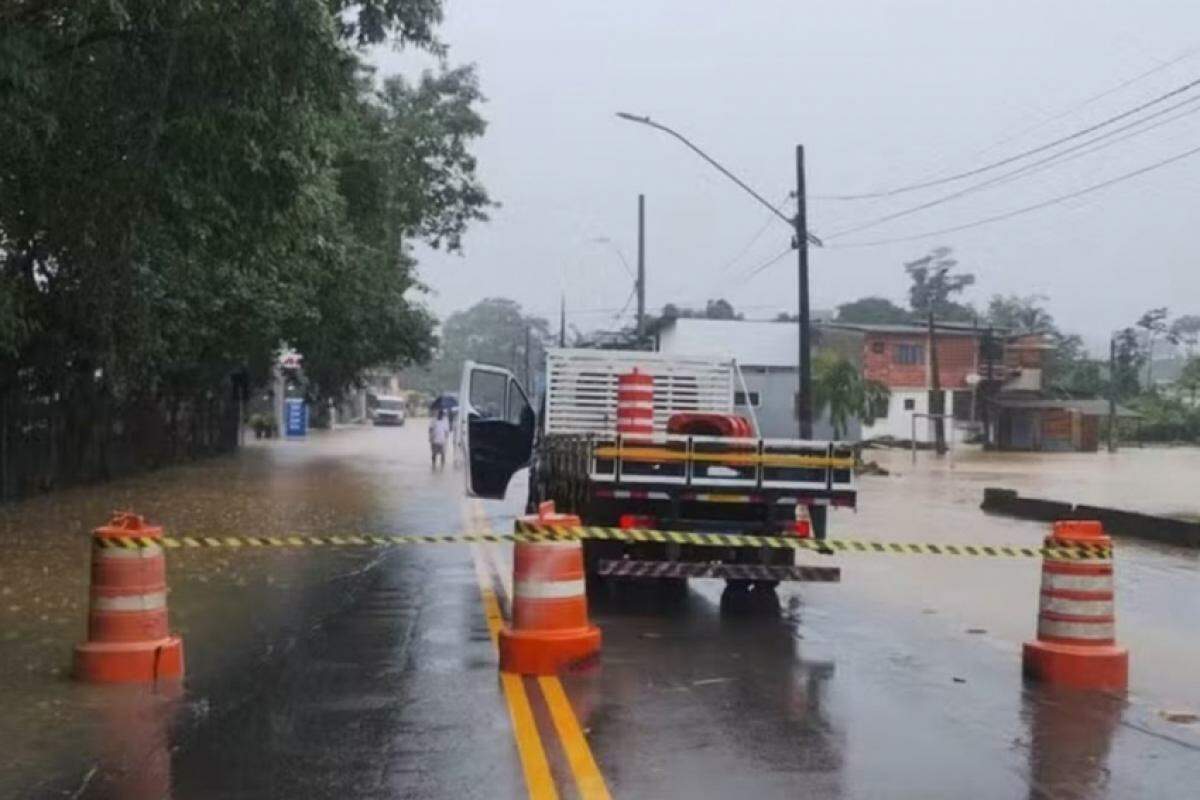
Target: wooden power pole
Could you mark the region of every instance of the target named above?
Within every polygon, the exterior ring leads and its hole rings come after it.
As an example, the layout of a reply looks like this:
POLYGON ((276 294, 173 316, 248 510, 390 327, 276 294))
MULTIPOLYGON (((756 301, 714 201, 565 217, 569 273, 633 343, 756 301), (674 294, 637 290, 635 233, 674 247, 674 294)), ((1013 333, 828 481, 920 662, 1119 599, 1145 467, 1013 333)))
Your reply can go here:
POLYGON ((929 361, 930 384, 929 395, 929 413, 934 424, 935 440, 935 447, 938 455, 944 455, 947 450, 946 445, 944 421, 944 394, 941 390, 934 317, 934 313, 930 311, 928 318, 929 361))

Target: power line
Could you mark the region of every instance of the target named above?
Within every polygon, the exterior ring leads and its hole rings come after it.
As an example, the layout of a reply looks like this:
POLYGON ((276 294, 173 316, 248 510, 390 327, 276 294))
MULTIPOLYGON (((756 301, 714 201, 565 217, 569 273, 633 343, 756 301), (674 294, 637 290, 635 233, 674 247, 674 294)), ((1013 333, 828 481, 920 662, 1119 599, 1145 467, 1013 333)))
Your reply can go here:
POLYGON ((730 259, 716 271, 720 274, 727 271, 740 261, 766 231, 774 221, 774 215, 768 215, 762 226, 739 251, 736 256, 730 259))
POLYGON ((816 199, 859 200, 886 197, 941 185, 983 173, 1050 149, 1082 137, 1188 91, 1200 85, 1200 77, 1176 88, 1138 106, 1108 118, 1098 123, 1055 140, 980 167, 947 176, 885 190, 858 194, 838 195, 817 195, 816 199))
POLYGON ((744 273, 738 278, 742 282, 746 282, 758 275, 761 272, 776 263, 789 253, 793 252, 794 248, 789 247, 777 255, 744 273))
POLYGON ((937 230, 907 236, 863 242, 852 242, 841 245, 831 245, 834 249, 844 249, 879 246, 896 243, 908 242, 965 230, 1005 220, 1047 207, 1100 190, 1134 177, 1150 172, 1200 153, 1200 147, 1196 147, 1138 169, 1068 194, 1062 195, 1034 204, 972 222, 937 230))
POLYGON ((615 252, 619 259, 622 266, 627 274, 636 281, 636 276, 619 246, 608 236, 598 236, 587 240, 593 244, 606 244, 615 252))
MULTIPOLYGON (((738 252, 736 256, 728 260, 715 271, 715 276, 709 285, 708 293, 715 293, 729 271, 743 259, 771 225, 774 219, 774 215, 768 215, 763 224, 738 252)), ((780 202, 781 206, 791 197, 792 193, 788 191, 780 202)))
POLYGON ((1192 47, 1175 57, 1165 62, 1161 62, 1153 67, 1106 89, 1091 95, 1081 100, 1060 112, 1024 128, 995 142, 982 150, 978 155, 981 155, 1068 116, 1096 101, 1112 95, 1150 76, 1176 65, 1200 52, 1200 48, 1192 47))
POLYGON ((621 308, 613 317, 614 322, 620 319, 625 314, 637 292, 637 288, 636 285, 634 289, 630 294, 621 308))
POLYGON ((1192 97, 1140 119, 1104 133, 1046 157, 982 182, 920 204, 869 220, 849 228, 837 231, 827 236, 827 240, 835 239, 928 209, 962 197, 1042 170, 1101 150, 1138 135, 1146 133, 1200 111, 1200 108, 1195 108, 1129 134, 1104 143, 1092 149, 1087 148, 1123 132, 1143 125, 1147 122, 1183 107, 1200 102, 1200 97, 1192 97), (1077 155, 1068 158, 1073 152, 1077 155))

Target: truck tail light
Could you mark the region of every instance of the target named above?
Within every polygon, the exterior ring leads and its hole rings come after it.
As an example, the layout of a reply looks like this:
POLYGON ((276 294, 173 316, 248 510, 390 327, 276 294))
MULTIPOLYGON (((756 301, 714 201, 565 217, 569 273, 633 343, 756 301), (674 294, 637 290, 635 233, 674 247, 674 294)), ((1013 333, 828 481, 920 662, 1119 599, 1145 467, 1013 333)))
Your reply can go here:
POLYGON ((811 523, 809 519, 799 519, 792 522, 791 531, 797 538, 811 538, 812 534, 811 523))
POLYGON ((657 518, 651 515, 631 514, 623 514, 619 516, 618 527, 623 530, 634 529, 654 529, 657 525, 657 518))

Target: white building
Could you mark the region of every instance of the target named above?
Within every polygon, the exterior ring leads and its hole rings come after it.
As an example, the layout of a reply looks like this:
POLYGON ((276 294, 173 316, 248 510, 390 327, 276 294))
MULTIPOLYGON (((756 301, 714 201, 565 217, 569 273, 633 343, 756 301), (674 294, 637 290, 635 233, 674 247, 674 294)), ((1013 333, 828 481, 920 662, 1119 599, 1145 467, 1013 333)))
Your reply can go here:
MULTIPOLYGON (((724 320, 700 318, 677 318, 664 321, 657 334, 658 351, 679 355, 728 357, 736 360, 746 385, 735 393, 735 408, 748 418, 752 407, 764 438, 795 438, 798 434, 796 399, 798 386, 799 330, 795 322, 724 320)), ((814 418, 813 434, 816 439, 832 439, 832 429, 826 417, 814 418)), ((856 420, 842 438, 855 439, 860 434, 856 420)))

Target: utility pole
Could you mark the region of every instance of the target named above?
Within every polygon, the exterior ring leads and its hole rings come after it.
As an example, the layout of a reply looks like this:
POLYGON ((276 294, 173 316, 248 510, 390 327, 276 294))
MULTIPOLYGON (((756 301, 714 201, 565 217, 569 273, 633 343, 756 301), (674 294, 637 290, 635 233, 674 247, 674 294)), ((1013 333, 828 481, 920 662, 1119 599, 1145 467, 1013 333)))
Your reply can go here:
MULTIPOLYGON (((807 225, 806 183, 803 144, 796 146, 796 190, 797 212, 794 219, 795 226, 794 243, 798 253, 798 315, 799 341, 797 413, 798 418, 799 438, 803 440, 811 439, 813 434, 813 419, 811 377, 811 339, 808 248, 810 237, 807 225)), ((814 535, 819 541, 826 537, 828 507, 824 505, 811 505, 808 510, 814 535)))
POLYGON ((930 387, 929 392, 929 412, 934 423, 935 441, 935 447, 937 455, 945 455, 946 449, 944 418, 944 395, 941 389, 934 316, 932 309, 928 316, 929 368, 930 387))
POLYGON ((639 342, 645 334, 645 212, 644 194, 638 194, 638 240, 636 292, 637 296, 637 335, 639 342))
POLYGON ((566 322, 565 299, 565 291, 560 297, 560 322, 559 343, 559 347, 565 347, 566 343, 566 322))
POLYGON ((991 385, 990 383, 993 378, 993 328, 989 326, 986 330, 982 342, 982 353, 984 369, 982 378, 979 385, 981 399, 980 410, 981 420, 983 424, 984 434, 983 446, 985 451, 991 449, 992 445, 991 436, 991 415, 989 398, 991 385))
POLYGON ((1108 437, 1107 448, 1109 453, 1115 453, 1117 449, 1116 432, 1116 391, 1117 385, 1116 362, 1116 341, 1115 337, 1110 336, 1110 342, 1108 408, 1108 437))
POLYGON ((797 413, 800 439, 812 439, 811 367, 811 354, 808 247, 809 237, 807 228, 804 150, 803 145, 796 145, 796 185, 797 213, 795 219, 795 243, 798 253, 798 311, 799 345, 797 413))

